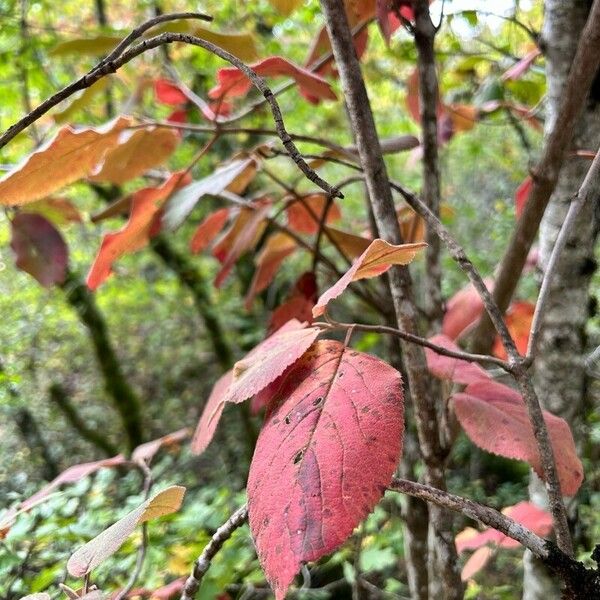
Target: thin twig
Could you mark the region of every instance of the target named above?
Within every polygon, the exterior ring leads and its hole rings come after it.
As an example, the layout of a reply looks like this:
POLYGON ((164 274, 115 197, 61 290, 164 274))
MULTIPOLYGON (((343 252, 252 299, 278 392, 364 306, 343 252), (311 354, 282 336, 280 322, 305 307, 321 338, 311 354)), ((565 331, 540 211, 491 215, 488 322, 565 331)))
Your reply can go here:
POLYGON ((509 373, 512 372, 509 364, 505 361, 496 357, 487 355, 482 355, 466 352, 453 350, 445 348, 417 335, 411 334, 392 327, 375 325, 343 323, 331 320, 328 322, 317 322, 312 325, 328 330, 337 329, 348 329, 353 328, 357 331, 361 331, 392 335, 409 342, 428 348, 441 355, 466 361, 494 365, 509 373))
POLYGON ((548 298, 551 284, 559 263, 561 254, 564 248, 581 211, 586 204, 598 197, 598 191, 600 187, 600 151, 595 156, 582 184, 571 202, 567 214, 557 237, 545 271, 536 305, 531 327, 527 353, 527 359, 532 360, 535 354, 538 341, 541 332, 544 313, 548 298))
POLYGON ((413 496, 445 508, 458 512, 487 526, 496 529, 511 538, 517 541, 530 550, 541 559, 549 558, 549 551, 548 542, 517 522, 496 510, 468 499, 436 489, 430 486, 402 479, 394 478, 387 489, 413 496))
POLYGON ((201 554, 195 562, 192 571, 186 582, 181 596, 181 600, 193 600, 200 586, 202 580, 209 568, 212 560, 222 547, 227 540, 231 537, 235 530, 242 526, 247 519, 248 514, 248 510, 246 505, 240 508, 222 525, 217 530, 203 550, 201 554))

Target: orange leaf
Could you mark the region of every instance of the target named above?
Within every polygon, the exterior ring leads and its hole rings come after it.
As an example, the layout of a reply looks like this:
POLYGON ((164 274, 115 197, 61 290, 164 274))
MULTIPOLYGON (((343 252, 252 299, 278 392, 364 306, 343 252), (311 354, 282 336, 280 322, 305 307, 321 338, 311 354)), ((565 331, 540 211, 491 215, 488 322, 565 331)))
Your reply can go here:
MULTIPOLYGON (((526 354, 532 322, 535 310, 535 305, 530 302, 521 301, 512 303, 507 312, 505 318, 509 331, 515 342, 517 349, 522 355, 526 354)), ((508 359, 503 345, 498 336, 494 342, 493 351, 494 355, 504 360, 508 359)))
MULTIPOLYGON (((286 208, 288 223, 289 228, 299 233, 312 234, 316 234, 318 231, 319 224, 326 206, 328 198, 326 194, 311 194, 299 199, 288 198, 288 204, 286 208)), ((332 201, 327 212, 326 223, 331 223, 337 220, 341 219, 341 213, 338 205, 332 201)))
POLYGON ((118 145, 108 151, 101 166, 89 179, 96 182, 108 182, 116 184, 122 184, 142 174, 149 169, 162 164, 175 150, 180 140, 178 132, 164 128, 154 128, 150 127, 133 131, 129 130, 121 134, 118 145))
POLYGON ((106 152, 117 144, 121 133, 132 121, 126 118, 120 118, 101 127, 76 130, 68 126, 61 128, 49 142, 33 153, 21 164, 17 166, 0 180, 0 205, 15 206, 39 200, 88 175, 103 158, 106 152))
POLYGON ((354 234, 329 227, 326 227, 327 239, 331 238, 344 253, 344 254, 350 258, 355 258, 361 255, 369 246, 373 240, 369 238, 359 236, 354 234))
POLYGON ((352 282, 367 278, 371 278, 385 273, 393 265, 405 265, 411 262, 419 251, 426 247, 425 243, 393 245, 382 239, 374 239, 363 254, 355 260, 352 266, 341 279, 321 296, 313 309, 313 316, 317 317, 323 314, 328 303, 339 296, 346 288, 352 282))
POLYGON ((229 208, 221 208, 210 214, 199 224, 190 242, 190 249, 193 254, 198 254, 207 247, 223 228, 229 216, 229 208))
POLYGON ((125 254, 134 252, 142 248, 148 243, 152 227, 158 214, 165 202, 176 187, 187 181, 183 171, 175 173, 160 188, 145 188, 133 194, 131 213, 128 221, 122 229, 116 232, 107 234, 104 237, 99 251, 88 275, 87 282, 89 288, 95 290, 111 274, 113 262, 125 254))
MULTIPOLYGON (((324 79, 282 57, 272 56, 249 66, 260 76, 288 76, 293 78, 299 86, 299 91, 308 101, 315 103, 323 99, 336 100, 336 96, 328 82, 324 79)), ((214 99, 221 98, 229 98, 243 96, 247 94, 251 87, 251 83, 241 71, 234 67, 219 69, 217 73, 218 85, 209 91, 209 97, 214 99)))
POLYGON ((245 305, 248 310, 256 295, 266 289, 271 282, 284 259, 296 250, 297 244, 295 240, 285 233, 278 232, 271 235, 267 240, 256 258, 256 269, 250 287, 246 296, 245 305))
POLYGON ((488 546, 484 546, 477 549, 464 565, 461 574, 461 580, 465 582, 473 578, 481 569, 485 567, 489 560, 494 555, 494 549, 488 546))

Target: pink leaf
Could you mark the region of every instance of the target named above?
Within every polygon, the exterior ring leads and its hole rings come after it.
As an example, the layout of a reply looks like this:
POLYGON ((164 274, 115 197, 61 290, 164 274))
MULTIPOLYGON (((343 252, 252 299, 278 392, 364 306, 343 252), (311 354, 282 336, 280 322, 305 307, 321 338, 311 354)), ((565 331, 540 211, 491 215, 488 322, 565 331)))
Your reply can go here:
POLYGON ((536 48, 531 51, 507 70, 505 72, 502 76, 502 81, 516 80, 522 77, 522 76, 531 66, 535 61, 537 57, 541 55, 541 49, 536 48))
POLYGON ((224 401, 238 403, 258 393, 283 373, 286 368, 298 360, 312 344, 320 333, 320 329, 304 326, 306 325, 293 319, 249 352, 245 357, 234 364, 232 381, 225 395, 224 401))
POLYGON ((178 444, 188 438, 190 433, 189 428, 184 428, 140 445, 134 449, 131 457, 133 461, 149 463, 160 449, 178 444))
POLYGON ((162 103, 168 105, 179 105, 184 104, 189 100, 183 92, 175 83, 165 79, 158 79, 154 81, 154 92, 157 100, 162 103))
POLYGON ((524 181, 520 184, 515 193, 515 207, 517 219, 521 216, 532 189, 533 185, 533 181, 531 177, 527 176, 524 181))
MULTIPOLYGON (((480 318, 484 310, 484 306, 479 294, 471 283, 453 295, 447 303, 447 309, 443 319, 442 332, 451 339, 455 340, 461 338, 480 318)), ((487 277, 484 281, 488 290, 492 291, 493 287, 493 280, 487 277)))
MULTIPOLYGON (((299 86, 300 93, 311 103, 315 103, 323 99, 336 100, 336 96, 328 82, 321 77, 279 56, 272 56, 250 66, 258 75, 267 77, 278 76, 291 76, 299 86)), ((209 91, 209 97, 214 99, 221 98, 229 98, 243 96, 250 90, 252 84, 241 71, 234 67, 219 69, 217 73, 218 85, 209 91)))
POLYGON ((322 294, 313 310, 314 318, 324 313, 328 303, 339 296, 348 286, 352 282, 367 278, 371 278, 382 274, 388 271, 392 265, 405 265, 411 262, 419 251, 426 247, 425 243, 420 243, 393 245, 382 239, 374 239, 360 257, 356 259, 351 267, 337 283, 322 294))
MULTIPOLYGON (((543 480, 544 475, 536 441, 524 402, 519 393, 505 385, 492 381, 477 381, 468 385, 464 393, 457 393, 452 396, 456 416, 469 438, 480 448, 498 455, 527 462, 543 480)), ((544 417, 552 445, 562 492, 566 495, 575 495, 583 480, 583 468, 576 451, 572 433, 566 421, 544 410, 544 417)))
POLYGON ((200 454, 206 449, 211 442, 223 412, 225 394, 232 380, 233 372, 230 370, 221 377, 215 384, 205 405, 200 419, 195 430, 192 441, 191 446, 193 453, 200 454))
POLYGON ((16 265, 19 269, 28 273, 32 276, 43 286, 48 288, 64 282, 66 275, 68 263, 68 249, 59 231, 44 217, 38 214, 19 213, 11 220, 11 246, 16 256, 16 265))
MULTIPOLYGON (((459 384, 467 384, 484 379, 489 379, 488 373, 478 364, 455 358, 442 355, 429 348, 425 348, 425 352, 428 368, 431 373, 438 378, 452 381, 459 384)), ((441 333, 430 338, 429 341, 448 350, 460 351, 460 348, 446 336, 441 333)))
POLYGON ((481 569, 485 567, 489 560, 494 555, 494 549, 488 546, 484 546, 477 549, 464 565, 461 574, 461 580, 465 582, 473 578, 481 569))
POLYGON ((247 489, 250 527, 261 564, 278 600, 282 600, 288 587, 303 563, 319 559, 341 545, 378 502, 391 478, 401 454, 403 426, 403 394, 400 374, 381 360, 345 347, 339 342, 328 340, 315 343, 281 380, 274 393, 266 420, 258 440, 250 471, 247 489))

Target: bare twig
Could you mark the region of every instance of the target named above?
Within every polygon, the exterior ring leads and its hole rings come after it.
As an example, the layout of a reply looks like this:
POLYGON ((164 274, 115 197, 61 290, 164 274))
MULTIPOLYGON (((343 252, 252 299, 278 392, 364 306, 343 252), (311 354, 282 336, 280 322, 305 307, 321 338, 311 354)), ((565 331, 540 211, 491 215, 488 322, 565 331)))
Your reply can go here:
POLYGON ((530 332, 527 354, 528 359, 532 359, 536 351, 537 344, 542 328, 544 312, 553 278, 559 263, 560 257, 580 213, 584 206, 598 197, 600 186, 600 152, 597 152, 583 182, 572 201, 555 243, 545 271, 536 305, 530 332))
MULTIPOLYGON (((579 39, 579 44, 564 89, 568 91, 564 95, 552 129, 547 138, 540 161, 533 171, 533 186, 527 202, 499 266, 493 293, 494 298, 502 313, 506 310, 514 293, 527 257, 549 200, 555 188, 563 161, 571 146, 575 124, 586 102, 590 88, 600 66, 600 0, 594 0, 586 25, 579 39)), ((484 315, 474 333, 473 340, 473 350, 479 352, 488 352, 493 339, 493 328, 489 319, 484 315)))
POLYGON ((323 329, 346 329, 353 328, 357 331, 363 331, 391 335, 412 343, 428 348, 441 355, 466 361, 492 365, 499 367, 510 374, 511 370, 510 364, 494 356, 476 354, 460 351, 456 351, 445 348, 417 335, 411 334, 392 327, 375 325, 357 324, 343 323, 331 320, 328 322, 317 322, 312 324, 323 329))
POLYGON ((219 527, 194 564, 192 572, 185 584, 183 592, 181 596, 181 600, 193 600, 200 586, 202 580, 209 568, 212 560, 222 547, 225 542, 231 537, 235 530, 242 526, 247 519, 248 513, 247 506, 244 505, 235 512, 224 524, 219 527))
POLYGON ((517 541, 530 550, 538 557, 545 559, 549 557, 548 542, 520 524, 496 510, 468 499, 436 489, 430 486, 401 479, 395 478, 387 488, 391 490, 417 497, 428 502, 460 513, 497 530, 517 541))

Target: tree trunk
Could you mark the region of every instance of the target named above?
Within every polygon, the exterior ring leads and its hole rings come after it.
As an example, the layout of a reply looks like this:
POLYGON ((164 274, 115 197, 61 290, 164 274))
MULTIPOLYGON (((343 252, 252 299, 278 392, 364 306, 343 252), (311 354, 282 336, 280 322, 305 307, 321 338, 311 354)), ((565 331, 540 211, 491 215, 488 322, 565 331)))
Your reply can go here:
MULTIPOLYGON (((582 411, 586 394, 585 355, 586 351, 585 328, 589 315, 589 283, 596 266, 594 258, 594 245, 596 234, 592 203, 588 203, 564 249, 550 288, 537 354, 535 378, 537 393, 547 409, 568 420, 577 441, 585 438, 582 429, 582 411)), ((571 63, 591 5, 588 0, 546 0, 542 45, 546 58, 548 97, 547 132, 553 126, 571 63)), ((589 167, 589 160, 573 156, 571 151, 563 165, 557 187, 545 212, 540 229, 540 267, 544 270, 569 206, 569 201, 578 190, 589 167)), ((526 555, 524 565, 525 570, 523 598, 527 600, 553 600, 560 597, 559 587, 533 557, 526 555)), ((600 107, 594 94, 599 86, 595 84, 586 107, 577 124, 572 149, 597 149, 600 142, 600 107)), ((543 487, 534 475, 530 488, 532 501, 544 503, 543 487)))

